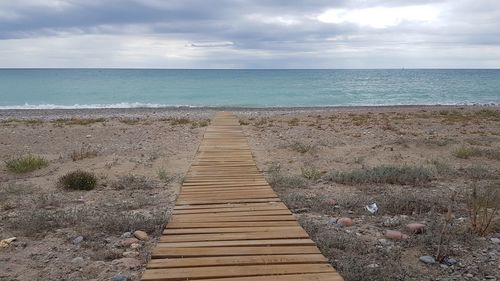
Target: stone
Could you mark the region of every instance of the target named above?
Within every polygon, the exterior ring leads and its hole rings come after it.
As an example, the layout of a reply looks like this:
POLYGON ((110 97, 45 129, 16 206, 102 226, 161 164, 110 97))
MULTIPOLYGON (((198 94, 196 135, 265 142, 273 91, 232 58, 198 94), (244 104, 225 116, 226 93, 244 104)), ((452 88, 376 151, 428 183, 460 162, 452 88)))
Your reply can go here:
POLYGON ((86 138, 91 138, 93 136, 89 134, 90 135, 86 135, 86 138))
POLYGON ((384 237, 388 239, 395 240, 404 240, 409 238, 408 235, 401 233, 403 232, 391 230, 387 230, 384 234, 384 237))
POLYGON ((137 243, 134 243, 130 245, 130 248, 133 249, 138 249, 142 246, 141 245, 137 243))
POLYGON ((352 219, 351 219, 347 217, 341 217, 343 218, 339 218, 336 223, 342 226, 349 227, 347 226, 352 226, 353 224, 353 223, 352 219))
POLYGON ((392 246, 393 244, 394 243, 386 239, 378 239, 378 241, 381 245, 386 246, 392 246))
POLYGON ((83 266, 84 260, 82 257, 76 257, 72 259, 71 262, 75 267, 75 269, 77 268, 81 268, 83 266))
POLYGON ((75 238, 74 238, 72 242, 72 243, 76 245, 76 244, 80 244, 84 239, 83 236, 79 236, 75 238))
POLYGON ((121 238, 130 238, 132 236, 131 232, 127 232, 123 233, 120 237, 121 238))
POLYGON ((500 239, 498 238, 491 238, 490 241, 495 244, 500 244, 500 239))
POLYGON ((408 232, 414 234, 423 233, 425 230, 426 225, 419 223, 411 223, 407 225, 406 224, 406 228, 408 232))
POLYGON ((459 262, 455 259, 451 258, 445 258, 443 262, 444 264, 448 266, 452 266, 458 263, 459 262))
POLYGON ((132 238, 127 238, 121 241, 120 244, 123 247, 128 247, 135 243, 137 243, 140 241, 136 238, 130 237, 132 238))
POLYGON ((434 264, 436 262, 434 258, 435 257, 429 256, 421 256, 419 259, 420 261, 425 263, 428 264, 434 264))
POLYGON ((132 269, 136 269, 141 267, 141 262, 138 260, 134 258, 128 258, 124 257, 124 258, 117 259, 112 261, 112 264, 115 265, 125 268, 132 269))
POLYGON ((113 275, 111 279, 113 281, 124 281, 128 280, 128 276, 124 274, 120 273, 113 275))
POLYGON ((133 258, 138 256, 139 254, 138 252, 134 251, 126 251, 121 255, 124 257, 129 258, 133 258))
POLYGON ((133 233, 133 234, 137 239, 145 241, 149 239, 148 234, 146 232, 139 230, 138 230, 133 233))
POLYGON ((389 217, 391 218, 387 218, 382 224, 387 227, 392 227, 399 226, 401 223, 400 219, 397 217, 389 217))

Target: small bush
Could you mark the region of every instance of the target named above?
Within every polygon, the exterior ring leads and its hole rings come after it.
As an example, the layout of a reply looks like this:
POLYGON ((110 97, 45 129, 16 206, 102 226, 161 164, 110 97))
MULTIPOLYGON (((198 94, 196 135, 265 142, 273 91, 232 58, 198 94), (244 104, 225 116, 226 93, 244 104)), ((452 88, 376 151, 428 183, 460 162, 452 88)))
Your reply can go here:
POLYGON ((301 121, 297 118, 294 118, 290 120, 289 119, 288 124, 290 126, 298 126, 300 122, 301 121))
POLYGON ((487 118, 496 118, 494 119, 500 118, 500 111, 498 110, 487 109, 483 109, 481 110, 476 112, 476 115, 480 117, 487 118))
POLYGON ((291 149, 298 152, 303 154, 308 152, 312 150, 314 146, 310 144, 305 144, 297 141, 297 142, 292 143, 290 146, 291 149))
POLYGON ((260 127, 265 125, 268 124, 269 120, 269 119, 264 117, 262 118, 261 118, 253 124, 256 126, 260 127))
POLYGON ((430 212, 436 212, 441 213, 446 212, 449 200, 440 195, 422 196, 421 192, 408 192, 404 191, 402 192, 392 191, 377 197, 373 201, 377 203, 379 207, 379 211, 381 214, 396 215, 405 215, 422 214, 430 212))
POLYGON ((381 166, 368 169, 360 169, 349 172, 339 172, 332 174, 325 179, 344 184, 364 184, 369 183, 382 184, 384 183, 389 184, 414 185, 426 183, 431 181, 433 176, 430 170, 423 167, 418 167, 404 166, 400 167, 394 166, 381 166))
POLYGON ((434 167, 438 175, 445 176, 447 176, 454 175, 456 172, 450 164, 446 162, 436 159, 432 159, 434 160, 429 161, 434 167))
POLYGON ((249 122, 247 120, 239 119, 239 124, 242 125, 249 125, 249 122))
POLYGON ((167 183, 171 182, 174 178, 174 177, 169 175, 165 169, 166 168, 160 167, 157 172, 157 175, 160 180, 166 183, 167 183))
POLYGON ((275 173, 270 175, 269 179, 269 183, 270 183, 272 187, 283 188, 302 188, 306 186, 306 182, 304 178, 300 176, 294 175, 284 175, 279 173, 275 173))
POLYGON ((301 170, 302 176, 307 179, 314 181, 315 181, 321 178, 322 173, 314 167, 302 167, 301 170))
POLYGON ((495 217, 498 216, 500 209, 500 183, 498 182, 484 186, 479 186, 475 183, 472 187, 472 190, 468 199, 468 204, 471 227, 473 231, 481 235, 485 235, 491 229, 495 229, 494 222, 495 224, 495 217))
POLYGON ((493 159, 500 160, 500 149, 498 148, 492 148, 488 149, 475 147, 461 146, 453 151, 452 153, 455 157, 463 159, 467 159, 471 157, 484 157, 489 159, 493 159))
POLYGON ((183 125, 190 124, 191 122, 191 120, 187 118, 175 118, 171 120, 171 125, 183 125))
POLYGON ((279 165, 273 164, 269 169, 269 174, 270 172, 268 179, 269 182, 272 187, 281 188, 300 188, 305 187, 306 183, 305 179, 300 176, 294 176, 296 175, 291 176, 285 175, 281 173, 281 170, 279 165))
POLYGON ((33 237, 42 236, 47 232, 56 229, 75 225, 82 222, 83 218, 81 210, 76 209, 66 210, 50 210, 34 208, 30 209, 23 209, 16 217, 10 219, 7 223, 7 227, 15 232, 24 235, 22 236, 33 237))
POLYGON ((498 174, 491 171, 486 167, 481 165, 473 165, 463 169, 463 175, 467 177, 475 180, 488 179, 493 179, 497 178, 498 174))
POLYGON ((58 185, 66 189, 79 190, 90 190, 94 189, 97 183, 97 177, 93 174, 89 172, 81 171, 74 171, 69 173, 59 178, 58 185))
POLYGON ((456 157, 459 158, 463 159, 467 159, 473 156, 479 156, 480 154, 480 150, 472 147, 461 146, 461 147, 455 149, 452 154, 456 157))
POLYGON ((127 175, 118 179, 117 181, 113 182, 111 186, 115 189, 152 189, 158 187, 158 186, 157 182, 151 179, 144 176, 131 175, 127 175))
POLYGON ((125 124, 128 125, 136 125, 140 123, 140 119, 138 118, 120 118, 119 120, 120 122, 125 124))
POLYGON ((209 125, 210 125, 210 120, 205 119, 203 120, 198 121, 198 127, 205 127, 209 125))
POLYGON ((17 173, 24 173, 33 171, 48 166, 48 161, 44 157, 40 156, 32 155, 28 155, 6 161, 7 168, 10 172, 17 173))
POLYGON ((73 151, 70 156, 73 161, 77 161, 82 160, 88 158, 96 157, 98 154, 97 150, 92 149, 92 148, 89 144, 87 147, 83 146, 78 150, 73 151))
POLYGON ((57 119, 51 122, 58 126, 67 125, 89 125, 95 123, 101 123, 106 122, 106 118, 71 118, 67 119, 57 119))

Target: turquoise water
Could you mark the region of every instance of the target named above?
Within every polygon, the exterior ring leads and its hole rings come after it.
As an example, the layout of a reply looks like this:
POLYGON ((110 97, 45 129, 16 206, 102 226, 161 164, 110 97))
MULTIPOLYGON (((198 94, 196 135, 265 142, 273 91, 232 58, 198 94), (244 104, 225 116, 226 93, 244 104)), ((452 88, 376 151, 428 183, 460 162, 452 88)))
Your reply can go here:
POLYGON ((322 70, 164 70, 142 69, 0 69, 0 109, 17 108, 98 108, 185 106, 290 107, 317 106, 397 105, 474 104, 500 104, 500 70, 322 70))

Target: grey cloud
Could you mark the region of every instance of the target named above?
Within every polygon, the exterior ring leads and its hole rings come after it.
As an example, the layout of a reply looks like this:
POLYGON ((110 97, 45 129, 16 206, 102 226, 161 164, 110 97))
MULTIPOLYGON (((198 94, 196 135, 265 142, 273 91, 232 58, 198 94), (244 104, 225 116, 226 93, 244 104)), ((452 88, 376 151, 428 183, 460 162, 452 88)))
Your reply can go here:
MULTIPOLYGON (((405 53, 399 51, 406 47, 421 48, 421 55, 437 60, 428 50, 445 46, 455 49, 482 48, 486 46, 498 51, 500 40, 500 1, 484 0, 380 0, 368 1, 326 0, 304 1, 274 0, 220 0, 216 1, 196 0, 58 0, 20 0, 0 2, 0 47, 12 45, 1 42, 12 40, 20 46, 37 38, 42 42, 51 38, 74 40, 75 36, 88 36, 99 35, 106 36, 111 41, 124 36, 160 38, 166 42, 170 40, 184 41, 182 45, 173 51, 184 52, 182 48, 191 48, 201 50, 231 49, 234 53, 214 53, 225 58, 206 57, 201 53, 185 58, 186 63, 198 63, 205 66, 219 62, 231 66, 258 67, 304 67, 329 65, 342 67, 358 64, 357 59, 362 59, 370 65, 395 65, 404 60, 417 65, 426 64, 411 57, 405 58, 405 53), (381 7, 389 8, 415 5, 433 5, 442 8, 438 24, 426 24, 405 21, 387 28, 375 28, 350 22, 326 23, 317 20, 313 17, 331 8, 354 9, 381 7), (63 5, 49 5, 56 2, 63 5), (385 50, 378 53, 372 50, 385 50)), ((78 64, 78 55, 85 51, 62 50, 57 54, 50 54, 49 58, 58 58, 78 64)), ((100 48, 109 48, 106 54, 124 50, 104 44, 100 48)), ((483 53, 477 62, 487 61, 483 53)), ((473 60, 472 52, 468 51, 469 61, 473 60)), ((74 48, 76 44, 67 43, 74 48)), ((445 55, 444 59, 452 60, 445 55)))

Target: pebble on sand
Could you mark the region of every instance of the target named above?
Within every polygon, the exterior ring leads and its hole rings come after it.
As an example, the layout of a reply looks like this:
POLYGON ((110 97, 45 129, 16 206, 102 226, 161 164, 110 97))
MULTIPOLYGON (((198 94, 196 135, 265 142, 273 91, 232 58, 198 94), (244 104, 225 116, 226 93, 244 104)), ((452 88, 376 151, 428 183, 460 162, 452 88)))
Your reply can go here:
POLYGON ((130 238, 127 238, 123 240, 120 242, 121 246, 126 247, 128 247, 135 243, 137 243, 140 241, 136 238, 132 238, 134 237, 130 238))
POLYGON ((388 239, 395 240, 404 240, 409 238, 409 236, 399 231, 389 230, 388 230, 384 233, 384 237, 388 239))
POLYGON ((353 223, 352 219, 351 219, 347 217, 341 217, 343 218, 339 218, 336 223, 343 226, 352 226, 353 224, 353 223))
POLYGON ((137 239, 142 240, 144 241, 149 239, 149 238, 146 232, 139 230, 138 230, 133 233, 133 234, 137 239))
POLYGON ((111 279, 113 281, 124 281, 128 280, 128 276, 124 274, 120 273, 113 275, 111 279))
POLYGON ((426 225, 419 223, 409 223, 411 224, 406 225, 406 229, 407 229, 409 233, 415 233, 413 234, 423 233, 425 230, 426 225))
POLYGON ((419 259, 420 261, 425 263, 428 264, 434 264, 436 262, 434 258, 435 257, 429 256, 421 256, 419 259))
POLYGON ((124 258, 117 259, 112 261, 112 264, 115 265, 130 269, 136 269, 140 267, 141 267, 141 262, 138 260, 134 258, 128 258, 124 257, 124 258))

